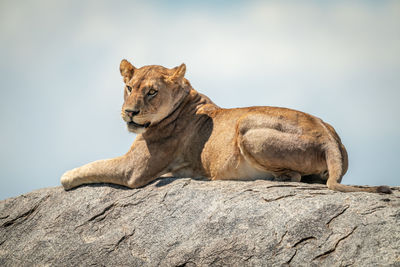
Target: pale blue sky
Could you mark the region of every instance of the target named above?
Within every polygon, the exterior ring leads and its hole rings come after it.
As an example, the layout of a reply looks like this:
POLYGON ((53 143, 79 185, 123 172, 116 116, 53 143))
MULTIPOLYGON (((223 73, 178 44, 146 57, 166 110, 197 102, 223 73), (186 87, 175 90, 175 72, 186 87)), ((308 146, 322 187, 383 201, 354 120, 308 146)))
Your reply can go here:
POLYGON ((315 115, 332 124, 339 133, 349 152, 350 166, 343 184, 400 185, 396 167, 400 164, 400 106, 400 1, 120 1, 1 1, 0 7, 0 199, 21 194, 39 188, 59 185, 59 178, 64 171, 98 159, 115 157, 126 152, 135 136, 127 132, 119 114, 122 101, 123 84, 118 69, 120 60, 125 57, 137 66, 156 64, 172 67, 185 62, 187 66, 187 76, 196 90, 206 94, 222 107, 261 105, 283 106, 298 109, 315 115))

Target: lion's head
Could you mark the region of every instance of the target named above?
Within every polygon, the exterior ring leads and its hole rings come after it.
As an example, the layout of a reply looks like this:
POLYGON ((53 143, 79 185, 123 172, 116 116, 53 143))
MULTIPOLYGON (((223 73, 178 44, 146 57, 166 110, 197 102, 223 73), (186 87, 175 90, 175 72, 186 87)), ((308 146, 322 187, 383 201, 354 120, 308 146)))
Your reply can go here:
POLYGON ((154 65, 135 68, 131 63, 124 59, 120 65, 120 71, 125 84, 124 93, 124 102, 121 113, 123 119, 127 124, 129 131, 136 133, 142 133, 151 126, 156 124, 161 121, 174 111, 179 104, 189 92, 189 83, 184 77, 186 69, 185 63, 180 66, 170 69, 160 66, 154 65))

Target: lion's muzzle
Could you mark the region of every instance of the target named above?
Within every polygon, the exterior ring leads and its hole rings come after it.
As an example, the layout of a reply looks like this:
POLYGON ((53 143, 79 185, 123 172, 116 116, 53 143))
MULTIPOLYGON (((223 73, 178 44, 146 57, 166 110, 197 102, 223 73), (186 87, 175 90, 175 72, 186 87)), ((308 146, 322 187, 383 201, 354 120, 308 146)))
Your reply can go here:
POLYGON ((125 109, 124 111, 127 116, 132 119, 132 118, 138 114, 139 114, 140 111, 139 110, 135 110, 125 109))
POLYGON ((127 123, 128 125, 128 127, 143 128, 148 128, 150 126, 150 122, 144 124, 140 124, 136 123, 133 121, 127 123))

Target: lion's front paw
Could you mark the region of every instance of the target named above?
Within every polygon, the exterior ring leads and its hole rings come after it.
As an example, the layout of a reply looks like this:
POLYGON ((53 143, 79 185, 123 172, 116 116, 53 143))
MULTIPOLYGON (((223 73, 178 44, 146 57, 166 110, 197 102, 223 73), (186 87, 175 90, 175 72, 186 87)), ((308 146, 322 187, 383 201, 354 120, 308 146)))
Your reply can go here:
POLYGON ((73 185, 73 181, 72 170, 64 173, 61 178, 61 183, 65 190, 68 190, 74 187, 73 185))

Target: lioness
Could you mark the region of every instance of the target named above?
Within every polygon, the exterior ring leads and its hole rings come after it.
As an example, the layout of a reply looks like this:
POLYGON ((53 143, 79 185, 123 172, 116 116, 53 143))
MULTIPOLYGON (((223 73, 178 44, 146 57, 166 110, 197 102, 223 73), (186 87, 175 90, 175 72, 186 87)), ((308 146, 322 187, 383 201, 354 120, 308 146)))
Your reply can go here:
POLYGON ((218 107, 209 98, 193 89, 188 80, 184 77, 186 69, 185 64, 171 69, 155 65, 136 68, 126 60, 122 60, 119 68, 125 84, 124 93, 124 102, 121 113, 123 119, 127 124, 128 130, 138 134, 130 150, 123 156, 106 160, 99 160, 66 172, 61 178, 61 182, 66 190, 83 184, 104 182, 123 185, 132 188, 142 187, 159 177, 168 174, 177 177, 206 177, 212 180, 223 179, 244 179, 273 178, 279 180, 289 180, 298 182, 307 177, 316 177, 326 182, 329 189, 343 192, 362 191, 370 192, 391 193, 390 189, 385 186, 361 188, 339 184, 348 167, 348 159, 346 150, 332 126, 309 114, 285 108, 271 107, 256 107, 225 109, 218 107))

